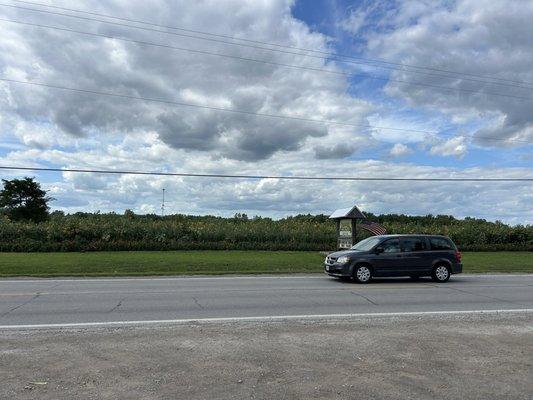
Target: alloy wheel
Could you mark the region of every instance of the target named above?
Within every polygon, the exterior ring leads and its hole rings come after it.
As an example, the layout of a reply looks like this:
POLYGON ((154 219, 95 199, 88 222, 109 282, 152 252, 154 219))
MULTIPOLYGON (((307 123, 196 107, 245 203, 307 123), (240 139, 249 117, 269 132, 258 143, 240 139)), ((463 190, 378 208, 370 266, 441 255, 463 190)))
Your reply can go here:
POLYGON ((371 273, 370 269, 366 266, 361 266, 357 268, 355 276, 357 281, 361 283, 366 283, 370 281, 371 277, 371 273))
POLYGON ((435 280, 441 282, 445 282, 449 279, 450 275, 449 269, 445 266, 443 265, 439 265, 441 266, 437 266, 434 272, 434 276, 435 280))

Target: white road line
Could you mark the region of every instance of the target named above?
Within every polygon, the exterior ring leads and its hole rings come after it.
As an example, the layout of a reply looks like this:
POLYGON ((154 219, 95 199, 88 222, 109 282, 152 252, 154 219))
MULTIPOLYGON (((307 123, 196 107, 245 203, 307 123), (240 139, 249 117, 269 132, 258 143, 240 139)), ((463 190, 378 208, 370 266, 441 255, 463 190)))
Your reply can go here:
MULTIPOLYGON (((133 276, 118 278, 111 277, 93 278, 47 278, 36 279, 14 278, 0 278, 0 284, 5 283, 36 283, 59 282, 117 282, 140 281, 161 281, 184 280, 237 280, 278 279, 321 279, 328 278, 325 274, 318 272, 317 273, 306 275, 248 275, 226 276, 211 276, 207 275, 195 276, 176 276, 154 277, 137 277, 133 276)), ((505 278, 524 277, 528 277, 533 278, 533 274, 524 274, 503 273, 499 274, 465 274, 457 275, 456 279, 473 277, 480 278, 486 278, 501 277, 505 278)))
POLYGON ((268 316, 244 317, 197 318, 189 319, 127 321, 89 322, 75 323, 39 324, 17 325, 0 325, 0 330, 6 330, 50 328, 71 328, 94 327, 110 327, 133 326, 160 325, 169 325, 173 324, 178 325, 200 323, 257 322, 268 322, 302 320, 341 320, 374 317, 397 317, 420 316, 459 315, 491 315, 521 313, 533 313, 533 309, 500 309, 498 310, 460 310, 408 312, 363 313, 349 314, 328 314, 306 315, 268 316))

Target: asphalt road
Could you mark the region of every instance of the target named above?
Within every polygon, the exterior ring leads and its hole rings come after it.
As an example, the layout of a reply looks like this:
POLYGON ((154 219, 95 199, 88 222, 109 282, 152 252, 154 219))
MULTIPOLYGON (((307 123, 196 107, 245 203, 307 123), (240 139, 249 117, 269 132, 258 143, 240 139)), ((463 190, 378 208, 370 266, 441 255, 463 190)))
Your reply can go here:
POLYGON ((437 284, 428 279, 415 282, 405 279, 377 280, 367 285, 360 285, 319 275, 277 276, 176 277, 170 278, 83 279, 12 279, 0 280, 0 328, 25 325, 108 323, 131 321, 163 321, 189 319, 302 316, 379 313, 403 313, 445 311, 533 309, 533 275, 456 275, 446 284, 437 284))

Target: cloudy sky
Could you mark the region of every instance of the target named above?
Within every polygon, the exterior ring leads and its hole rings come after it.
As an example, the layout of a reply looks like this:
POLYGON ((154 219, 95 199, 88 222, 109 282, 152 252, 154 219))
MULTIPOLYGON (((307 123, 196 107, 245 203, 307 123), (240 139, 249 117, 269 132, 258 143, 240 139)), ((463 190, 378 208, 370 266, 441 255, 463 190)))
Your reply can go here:
MULTIPOLYGON (((458 1, 232 0, 165 1, 101 0, 37 0, 54 8, 7 0, 0 7, 0 107, 0 165, 206 173, 327 176, 404 177, 533 177, 533 1, 485 0, 458 1), (132 96, 127 98, 83 93, 5 81, 5 79, 132 96), (257 116, 253 112, 339 122, 321 123, 257 116), (171 102, 216 108, 181 107, 171 102), (244 111, 251 114, 223 112, 220 108, 244 111), (138 100, 130 97, 157 99, 171 103, 138 100), (68 11, 60 7, 79 9, 93 14, 68 11)), ((533 192, 529 183, 300 182, 272 180, 235 180, 78 174, 42 172, 32 173, 56 199, 52 208, 73 211, 160 212, 161 192, 165 187, 167 213, 233 215, 236 211, 276 217, 299 213, 325 213, 355 204, 373 213, 449 214, 518 223, 533 223, 533 192)), ((17 172, 2 171, 3 179, 25 175, 17 172)))

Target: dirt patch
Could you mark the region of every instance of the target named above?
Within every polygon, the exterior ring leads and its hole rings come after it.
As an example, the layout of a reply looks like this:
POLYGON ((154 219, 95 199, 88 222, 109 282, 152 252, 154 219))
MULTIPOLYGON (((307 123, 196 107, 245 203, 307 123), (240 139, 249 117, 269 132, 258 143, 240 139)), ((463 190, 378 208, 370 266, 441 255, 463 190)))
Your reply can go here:
POLYGON ((430 318, 363 320, 344 322, 240 323, 139 328, 32 331, 0 331, 0 398, 5 399, 244 399, 407 399, 530 399, 533 392, 533 316, 515 317, 442 319, 430 318))

